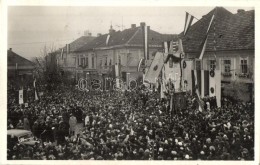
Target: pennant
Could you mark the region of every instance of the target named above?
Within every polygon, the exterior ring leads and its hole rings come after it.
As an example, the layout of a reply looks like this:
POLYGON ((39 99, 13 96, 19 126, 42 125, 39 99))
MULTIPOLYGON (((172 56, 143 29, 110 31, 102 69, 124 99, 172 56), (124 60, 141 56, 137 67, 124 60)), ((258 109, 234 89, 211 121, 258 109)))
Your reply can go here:
POLYGON ((185 24, 184 29, 184 37, 186 35, 188 31, 191 26, 192 22, 194 18, 195 17, 186 12, 185 24))
POLYGON ((205 38, 202 43, 201 48, 202 46, 201 52, 199 58, 200 59, 202 59, 203 58, 206 47, 208 37, 209 31, 211 27, 213 20, 215 16, 215 14, 213 14, 211 20, 207 29, 206 35, 205 38))
POLYGON ((140 59, 139 63, 138 64, 137 71, 140 72, 141 71, 141 67, 144 63, 145 62, 144 59, 140 59))
POLYGON ((159 52, 157 52, 147 72, 145 76, 144 80, 150 83, 156 84, 154 83, 156 83, 156 79, 157 79, 161 71, 164 64, 163 53, 159 52))
POLYGON ((37 89, 36 84, 36 78, 33 83, 34 88, 35 100, 39 100, 37 89))

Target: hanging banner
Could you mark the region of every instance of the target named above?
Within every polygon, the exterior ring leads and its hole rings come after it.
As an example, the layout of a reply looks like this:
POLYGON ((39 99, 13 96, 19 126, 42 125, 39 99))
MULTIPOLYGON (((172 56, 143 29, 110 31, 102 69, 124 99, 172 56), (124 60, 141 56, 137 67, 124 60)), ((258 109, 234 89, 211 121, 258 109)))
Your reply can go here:
POLYGON ((23 96, 23 90, 19 90, 19 104, 23 104, 24 103, 23 96))

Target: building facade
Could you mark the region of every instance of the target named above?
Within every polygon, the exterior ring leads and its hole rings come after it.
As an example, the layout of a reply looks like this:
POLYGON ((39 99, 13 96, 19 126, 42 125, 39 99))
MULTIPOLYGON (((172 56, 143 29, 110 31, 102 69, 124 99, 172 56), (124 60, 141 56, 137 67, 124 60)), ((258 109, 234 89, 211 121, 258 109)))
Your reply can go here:
POLYGON ((96 38, 90 33, 89 32, 87 33, 85 32, 84 36, 83 36, 79 38, 62 48, 58 51, 55 52, 56 57, 57 61, 57 66, 62 74, 69 79, 74 80, 76 77, 77 69, 75 68, 84 67, 86 64, 87 63, 82 60, 81 62, 80 59, 84 57, 86 57, 86 55, 82 56, 77 53, 76 50, 92 41, 92 40, 96 38), (80 64, 79 62, 80 60, 80 64))
POLYGON ((184 37, 182 32, 180 35, 183 41, 184 48, 187 58, 198 58, 200 54, 201 46, 202 45, 206 35, 206 31, 213 14, 215 15, 210 28, 206 45, 206 50, 203 57, 201 65, 202 69, 208 70, 215 69, 221 71, 221 78, 222 92, 225 96, 226 87, 235 82, 243 85, 248 89, 241 98, 242 100, 247 101, 252 100, 254 96, 254 64, 255 60, 254 33, 254 10, 249 11, 239 10, 237 13, 233 14, 221 7, 216 7, 216 8, 204 16, 198 21, 191 26, 189 31, 184 37))
MULTIPOLYGON (((139 27, 134 24, 131 25, 131 28, 121 31, 117 31, 113 30, 112 25, 108 34, 101 35, 96 38, 89 43, 84 46, 80 48, 76 51, 77 55, 77 63, 76 67, 77 73, 77 79, 83 78, 87 78, 89 76, 98 76, 102 79, 107 78, 112 78, 115 72, 114 68, 117 64, 119 67, 119 74, 123 82, 124 80, 125 82, 126 74, 128 74, 130 79, 138 80, 139 81, 143 73, 137 71, 138 65, 141 59, 144 59, 144 45, 143 34, 142 26, 145 26, 145 23, 141 23, 139 27)), ((162 43, 166 40, 176 40, 177 36, 175 35, 171 35, 161 34, 152 30, 148 31, 149 59, 147 62, 148 66, 151 62, 155 53, 158 51, 162 51, 163 47, 162 43)))
POLYGON ((35 64, 14 52, 13 51, 11 47, 7 52, 8 57, 7 66, 8 85, 11 85, 17 89, 17 88, 22 89, 20 88, 24 88, 27 86, 32 86, 34 70, 35 68, 35 64))

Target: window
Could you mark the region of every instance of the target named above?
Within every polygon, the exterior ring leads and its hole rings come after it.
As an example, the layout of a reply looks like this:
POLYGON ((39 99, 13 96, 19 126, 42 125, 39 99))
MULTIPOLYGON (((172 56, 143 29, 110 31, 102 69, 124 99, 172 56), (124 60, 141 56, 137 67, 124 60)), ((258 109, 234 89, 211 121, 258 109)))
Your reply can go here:
POLYGON ((121 56, 119 56, 119 65, 121 65, 121 56))
POLYGON ((202 70, 202 63, 201 65, 202 61, 200 60, 196 60, 196 61, 195 65, 196 63, 195 70, 202 70))
POLYGON ((107 62, 108 58, 106 56, 105 58, 105 66, 107 66, 107 62))
POLYGON ((74 59, 74 66, 76 66, 76 57, 72 58, 74 59))
POLYGON ((241 73, 246 74, 248 72, 247 59, 241 59, 241 73))
POLYGON ((92 57, 92 68, 94 68, 94 54, 92 57))
POLYGON ((110 59, 109 66, 113 65, 112 64, 112 59, 110 59))
POLYGON ((86 62, 85 65, 87 69, 88 67, 88 63, 89 65, 88 58, 87 56, 86 58, 86 62))
POLYGON ((231 60, 224 60, 224 73, 230 73, 231 65, 231 60))
POLYGON ((100 67, 102 67, 102 59, 100 59, 100 67))
POLYGON ((85 58, 81 58, 81 66, 84 66, 85 64, 85 58))
POLYGON ((216 61, 214 60, 209 60, 209 68, 210 70, 214 70, 216 67, 216 61))

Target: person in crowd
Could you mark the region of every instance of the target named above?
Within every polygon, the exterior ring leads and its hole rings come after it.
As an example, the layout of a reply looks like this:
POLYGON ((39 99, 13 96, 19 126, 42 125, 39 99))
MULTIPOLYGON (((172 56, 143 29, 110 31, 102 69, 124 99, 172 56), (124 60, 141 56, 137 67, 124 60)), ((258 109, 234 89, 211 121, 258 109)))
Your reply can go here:
POLYGON ((24 129, 24 124, 21 119, 20 119, 16 126, 17 129, 24 129))
POLYGON ((143 87, 125 92, 119 91, 80 91, 69 86, 61 85, 50 91, 46 90, 46 93, 41 97, 39 101, 30 103, 28 108, 24 110, 15 103, 8 104, 8 126, 19 122, 12 114, 18 114, 24 126, 29 130, 31 122, 33 135, 38 137, 41 141, 33 146, 28 146, 17 143, 8 144, 8 159, 15 160, 25 160, 29 159, 34 160, 89 160, 254 160, 254 103, 232 102, 230 99, 222 100, 224 103, 222 107, 216 107, 216 98, 205 98, 204 102, 209 102, 210 110, 205 109, 201 112, 193 105, 192 101, 194 97, 189 94, 186 95, 187 105, 184 109, 180 110, 171 111, 167 98, 160 100, 158 91, 153 91, 147 90, 143 87), (75 130, 81 123, 77 123, 77 119, 84 120, 84 124, 76 134, 75 130))
POLYGON ((69 121, 70 131, 70 135, 75 135, 76 125, 77 125, 77 121, 76 117, 72 114, 71 113, 69 121))

